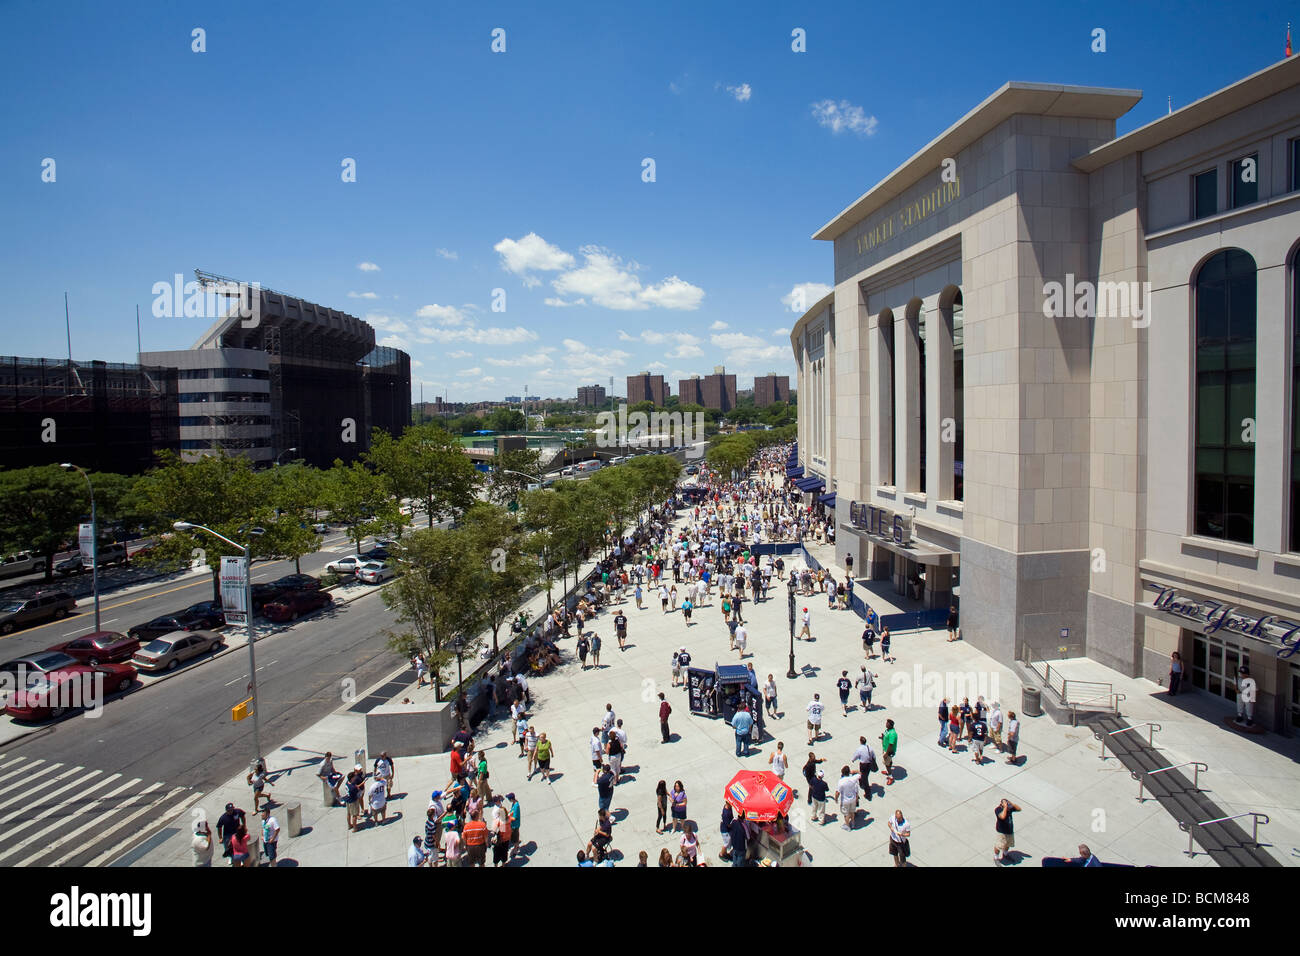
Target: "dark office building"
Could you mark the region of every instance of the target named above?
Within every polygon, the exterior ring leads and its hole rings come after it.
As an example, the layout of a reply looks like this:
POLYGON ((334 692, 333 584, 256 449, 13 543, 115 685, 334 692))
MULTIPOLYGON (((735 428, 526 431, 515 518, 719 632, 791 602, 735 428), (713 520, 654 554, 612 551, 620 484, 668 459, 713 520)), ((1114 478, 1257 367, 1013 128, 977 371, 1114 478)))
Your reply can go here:
POLYGON ((632 405, 645 401, 651 401, 657 406, 663 407, 668 393, 663 375, 652 375, 646 371, 640 374, 627 376, 628 404, 632 405))
POLYGON ((697 375, 679 381, 679 400, 681 404, 697 404, 707 409, 717 409, 724 412, 732 410, 736 405, 736 376, 726 374, 723 366, 716 366, 713 374, 701 377, 697 375))
POLYGON ((577 391, 577 404, 581 407, 603 407, 608 400, 605 387, 601 385, 581 386, 577 391))
POLYGON ((773 373, 764 376, 755 377, 753 393, 755 407, 764 407, 780 402, 788 403, 790 397, 789 376, 780 376, 773 373))
POLYGON ((71 462, 89 470, 136 475, 153 465, 155 450, 179 449, 177 369, 93 361, 70 363, 63 359, 0 357, 0 467, 13 468, 71 462))

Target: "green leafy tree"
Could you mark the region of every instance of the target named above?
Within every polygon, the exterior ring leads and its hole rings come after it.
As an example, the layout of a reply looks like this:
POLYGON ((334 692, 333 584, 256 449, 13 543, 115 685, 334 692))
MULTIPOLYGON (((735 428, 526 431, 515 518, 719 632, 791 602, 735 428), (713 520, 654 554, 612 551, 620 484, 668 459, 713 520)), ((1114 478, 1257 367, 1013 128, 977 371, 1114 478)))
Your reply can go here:
POLYGON ((294 559, 296 572, 301 573, 301 556, 319 550, 321 538, 312 528, 318 511, 326 496, 326 480, 323 472, 309 465, 297 463, 270 469, 258 474, 277 517, 267 528, 266 546, 276 554, 294 559))
POLYGON ((360 554, 360 543, 367 536, 384 532, 403 525, 404 519, 397 501, 391 496, 384 480, 357 460, 346 466, 340 459, 336 459, 332 468, 326 473, 325 498, 329 505, 333 519, 344 526, 346 535, 360 554))
POLYGON ((510 501, 518 501, 530 483, 535 483, 532 476, 539 476, 541 451, 534 449, 514 449, 497 456, 494 471, 488 475, 488 492, 491 500, 499 504, 504 504, 510 501))
POLYGON ((479 611, 492 633, 492 654, 499 653, 498 636, 501 626, 516 614, 528 590, 538 579, 540 572, 526 529, 510 511, 483 502, 471 508, 464 517, 462 529, 469 544, 472 556, 468 560, 477 577, 473 595, 479 611))
POLYGON ((475 492, 479 481, 478 474, 460 442, 438 425, 409 426, 397 441, 377 429, 366 459, 382 477, 391 495, 397 499, 413 499, 419 501, 430 528, 438 516, 458 517, 476 501, 475 492))
POLYGON ((425 655, 433 677, 437 699, 442 700, 443 669, 457 660, 452 643, 458 638, 465 640, 462 656, 473 656, 482 642, 479 632, 483 617, 474 595, 477 579, 473 559, 473 544, 460 529, 434 529, 414 531, 403 542, 402 557, 407 566, 406 572, 381 591, 385 604, 394 611, 401 629, 388 632, 388 647, 407 658, 418 651, 425 655))
POLYGON ((74 533, 79 522, 88 518, 90 507, 85 479, 76 471, 66 472, 55 464, 0 472, 0 540, 6 553, 19 550, 31 551, 45 559, 45 579, 52 578, 53 558, 74 533))
POLYGON ((561 556, 564 550, 562 526, 564 503, 553 489, 538 489, 525 493, 521 503, 521 521, 529 533, 529 551, 539 557, 539 570, 546 585, 548 613, 552 606, 552 590, 555 580, 555 570, 561 567, 561 556))

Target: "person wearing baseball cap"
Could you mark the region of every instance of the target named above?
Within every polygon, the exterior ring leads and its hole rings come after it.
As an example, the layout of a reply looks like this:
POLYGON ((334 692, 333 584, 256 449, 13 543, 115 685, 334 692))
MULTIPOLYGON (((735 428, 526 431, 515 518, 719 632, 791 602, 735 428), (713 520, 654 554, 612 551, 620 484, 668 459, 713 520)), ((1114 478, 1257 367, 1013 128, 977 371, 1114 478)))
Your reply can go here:
POLYGON ((829 792, 829 786, 825 780, 825 772, 819 769, 816 773, 816 778, 810 783, 810 794, 812 801, 812 811, 811 820, 816 821, 821 818, 820 822, 824 825, 826 816, 825 811, 826 800, 829 792))

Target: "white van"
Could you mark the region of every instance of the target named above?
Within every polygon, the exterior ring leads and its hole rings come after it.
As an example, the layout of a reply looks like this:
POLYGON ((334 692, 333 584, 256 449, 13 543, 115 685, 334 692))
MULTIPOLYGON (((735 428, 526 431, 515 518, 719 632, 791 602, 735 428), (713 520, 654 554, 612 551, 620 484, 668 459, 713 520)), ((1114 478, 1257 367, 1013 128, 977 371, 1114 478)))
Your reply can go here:
POLYGON ((601 461, 594 459, 589 461, 583 462, 577 466, 578 471, 584 473, 597 471, 601 466, 601 461))

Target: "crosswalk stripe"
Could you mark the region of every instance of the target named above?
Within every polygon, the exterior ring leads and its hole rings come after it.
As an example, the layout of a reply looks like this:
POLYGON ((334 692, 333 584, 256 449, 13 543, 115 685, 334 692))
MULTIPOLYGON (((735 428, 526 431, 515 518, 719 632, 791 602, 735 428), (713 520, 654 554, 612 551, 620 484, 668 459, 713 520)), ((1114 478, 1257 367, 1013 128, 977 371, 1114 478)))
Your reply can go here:
MULTIPOLYGON (((0 777, 0 781, 4 780, 22 773, 26 770, 30 771, 46 761, 42 758, 36 758, 29 763, 26 768, 20 768, 0 777)), ((0 792, 3 792, 9 788, 0 788, 0 792)), ((23 758, 19 758, 17 762, 21 762, 23 758)))
MULTIPOLYGON (((94 816, 92 812, 93 805, 87 808, 87 814, 90 818, 88 822, 70 833, 60 838, 48 846, 41 849, 39 855, 44 855, 58 848, 68 841, 77 837, 92 827, 101 825, 102 819, 94 816)), ((141 782, 141 778, 134 778, 113 791, 98 798, 94 803, 99 803, 111 799, 126 790, 137 785, 141 782)), ((16 848, 0 855, 1 861, 16 850, 16 848)), ((43 835, 46 831, 27 839, 32 841, 36 836, 43 835)), ((27 865, 26 861, 17 865, 27 865)), ((129 799, 123 806, 130 802, 129 799)))
MULTIPOLYGON (((79 794, 77 798, 71 798, 49 807, 29 821, 6 831, 4 837, 11 837, 36 824, 72 803, 78 798, 84 798, 96 790, 121 778, 121 773, 115 773, 89 786, 79 794)), ((0 854, 0 862, 29 846, 51 831, 66 824, 68 820, 61 817, 47 827, 27 837, 8 850, 0 854)), ((131 785, 127 784, 107 796, 111 796, 131 785)), ((91 802, 88 807, 97 801, 103 797, 91 802)))
MULTIPOLYGON (((5 793, 18 788, 17 793, 11 798, 0 803, 0 810, 13 803, 23 799, 29 795, 47 787, 68 775, 69 770, 64 773, 56 778, 50 779, 33 787, 25 786, 32 780, 31 776, 25 780, 20 780, 0 791, 0 793, 5 793)), ((55 763, 46 767, 45 771, 52 772, 63 766, 63 763, 55 763)), ((75 772, 77 768, 73 767, 71 772, 75 772)))
MULTIPOLYGON (((121 830, 136 819, 148 813, 161 804, 188 789, 184 787, 178 787, 160 796, 151 803, 141 808, 120 822, 105 834, 101 836, 100 842, 104 842, 103 837, 121 830)), ((85 866, 94 866, 110 855, 120 852, 120 847, 110 844, 109 848, 102 852, 85 866)), ((69 853, 51 865, 58 867, 76 853, 69 853)))
MULTIPOLYGON (((45 853, 40 854, 42 857, 72 839, 94 826, 102 826, 103 819, 92 819, 91 821, 71 833, 66 835, 46 849, 45 853)), ((144 790, 132 795, 125 801, 117 807, 110 811, 110 815, 125 808, 138 799, 145 796, 162 786, 162 782, 155 782, 144 790)), ((53 862, 50 866, 58 866, 83 850, 82 846, 53 862)), ((29 859, 18 865, 29 865, 29 859)))
MULTIPOLYGON (((157 819, 161 822, 169 820, 176 815, 184 812, 187 807, 202 798, 203 792, 191 792, 177 803, 157 815, 157 819)), ((121 853, 120 847, 111 846, 97 857, 89 862, 85 866, 97 866, 114 858, 121 853)), ((163 802, 174 794, 188 790, 188 788, 182 787, 174 790, 157 803, 163 802)))
MULTIPOLYGON (((7 824, 13 819, 23 814, 28 813, 70 789, 86 782, 104 772, 100 770, 92 770, 84 776, 77 778, 34 802, 23 805, 0 819, 0 826, 7 824)), ((56 779, 60 780, 83 768, 75 767, 70 771, 66 772, 56 779)), ((8 836, 11 831, 5 831, 4 835, 8 836)))

